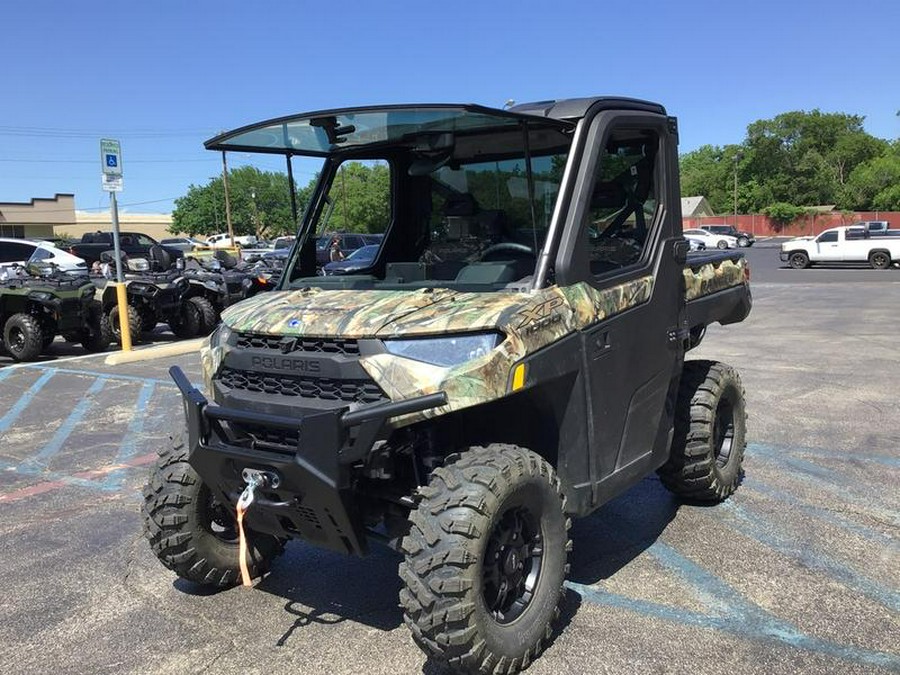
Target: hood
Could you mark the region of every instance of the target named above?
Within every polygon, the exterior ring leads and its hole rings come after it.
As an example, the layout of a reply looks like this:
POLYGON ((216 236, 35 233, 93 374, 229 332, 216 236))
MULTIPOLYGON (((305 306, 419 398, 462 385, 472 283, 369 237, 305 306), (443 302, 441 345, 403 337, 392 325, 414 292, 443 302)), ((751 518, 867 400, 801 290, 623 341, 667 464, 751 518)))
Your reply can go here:
POLYGON ((376 290, 324 290, 320 288, 305 288, 300 290, 264 293, 234 305, 223 312, 222 319, 231 328, 238 331, 281 335, 333 336, 357 338, 374 336, 384 327, 418 311, 446 300, 458 293, 444 289, 419 289, 411 291, 376 290))
POLYGON ((816 238, 813 236, 801 236, 790 239, 782 244, 783 247, 795 242, 810 241, 816 238))

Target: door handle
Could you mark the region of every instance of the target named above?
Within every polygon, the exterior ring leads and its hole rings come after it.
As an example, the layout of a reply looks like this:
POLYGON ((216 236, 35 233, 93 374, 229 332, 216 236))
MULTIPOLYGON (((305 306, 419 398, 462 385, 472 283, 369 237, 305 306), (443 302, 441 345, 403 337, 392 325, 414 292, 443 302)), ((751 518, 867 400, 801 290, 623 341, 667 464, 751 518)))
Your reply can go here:
POLYGON ((591 355, 593 359, 599 358, 610 351, 612 347, 610 340, 609 331, 603 331, 603 332, 593 337, 592 340, 591 355))

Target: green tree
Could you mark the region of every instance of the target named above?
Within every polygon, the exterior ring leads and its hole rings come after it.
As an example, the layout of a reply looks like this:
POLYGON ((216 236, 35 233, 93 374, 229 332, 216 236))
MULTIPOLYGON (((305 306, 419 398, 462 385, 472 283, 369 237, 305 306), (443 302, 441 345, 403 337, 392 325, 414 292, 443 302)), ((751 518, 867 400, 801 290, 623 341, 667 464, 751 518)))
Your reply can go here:
POLYGON ((332 202, 326 227, 329 232, 358 232, 383 233, 389 224, 391 215, 390 194, 390 169, 386 164, 351 161, 342 164, 330 187, 329 196, 332 202))
POLYGON ((867 134, 862 127, 864 117, 840 113, 826 113, 814 110, 787 112, 768 120, 758 120, 748 126, 743 144, 721 147, 706 145, 681 157, 682 196, 705 195, 716 212, 730 212, 733 207, 733 186, 735 168, 738 176, 738 209, 743 212, 756 211, 777 203, 812 205, 835 204, 860 208, 873 208, 875 196, 886 190, 879 202, 892 203, 890 191, 882 185, 885 165, 851 179, 855 170, 884 155, 889 147, 887 142, 867 134), (880 188, 875 189, 865 181, 875 178, 880 188))
MULTIPOLYGON (((228 180, 233 229, 237 235, 255 234, 262 237, 271 237, 295 232, 296 227, 291 221, 290 197, 288 179, 285 173, 263 171, 249 166, 235 169, 229 172, 228 180)), ((222 176, 216 176, 203 186, 191 185, 186 195, 175 200, 171 232, 182 232, 192 235, 206 235, 226 231, 225 200, 222 176)), ((302 213, 309 199, 313 182, 297 192, 298 213, 302 213)))
POLYGON ((777 202, 766 207, 762 211, 780 230, 789 225, 802 215, 807 214, 807 209, 782 202, 777 202))
POLYGON ((900 141, 896 141, 879 156, 858 165, 850 174, 842 194, 841 205, 849 208, 861 210, 900 210, 900 141))

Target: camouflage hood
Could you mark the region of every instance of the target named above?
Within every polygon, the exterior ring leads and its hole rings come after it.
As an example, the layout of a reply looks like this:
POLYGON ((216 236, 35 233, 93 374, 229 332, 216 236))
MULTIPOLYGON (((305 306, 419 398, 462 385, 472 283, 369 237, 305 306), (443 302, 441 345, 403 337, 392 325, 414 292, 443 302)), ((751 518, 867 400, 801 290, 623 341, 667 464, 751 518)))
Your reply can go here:
POLYGON ((306 288, 295 291, 274 292, 258 295, 227 309, 222 316, 224 322, 232 329, 244 332, 284 335, 337 336, 348 338, 372 337, 388 324, 456 295, 454 291, 425 289, 406 291, 366 290, 332 290, 324 291, 320 288, 306 288))

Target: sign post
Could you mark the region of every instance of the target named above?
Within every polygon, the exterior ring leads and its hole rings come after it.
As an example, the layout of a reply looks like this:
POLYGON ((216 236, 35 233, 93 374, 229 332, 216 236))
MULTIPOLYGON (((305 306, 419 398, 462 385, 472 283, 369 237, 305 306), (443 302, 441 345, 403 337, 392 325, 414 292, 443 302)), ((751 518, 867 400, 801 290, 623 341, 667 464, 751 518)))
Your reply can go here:
POLYGON ((108 139, 100 139, 100 149, 102 172, 102 189, 110 193, 111 203, 111 217, 113 232, 113 241, 116 269, 116 288, 119 323, 122 351, 130 351, 132 347, 128 317, 127 295, 122 266, 116 193, 123 190, 123 176, 121 147, 118 140, 108 139))

